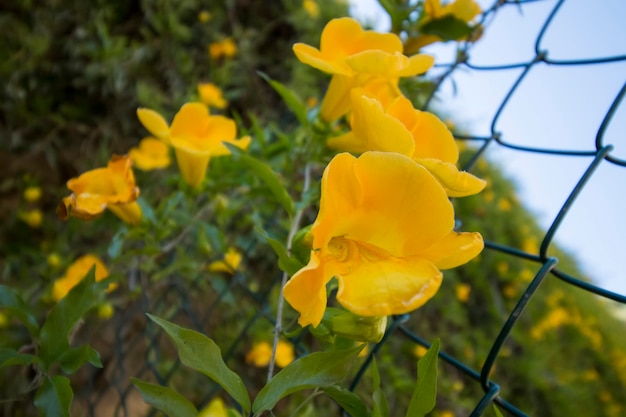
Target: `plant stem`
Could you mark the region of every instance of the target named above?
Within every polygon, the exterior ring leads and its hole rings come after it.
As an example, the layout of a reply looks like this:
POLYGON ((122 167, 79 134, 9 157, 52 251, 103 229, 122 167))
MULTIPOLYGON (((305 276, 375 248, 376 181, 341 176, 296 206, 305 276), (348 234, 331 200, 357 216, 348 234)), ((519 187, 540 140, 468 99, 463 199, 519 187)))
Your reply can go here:
MULTIPOLYGON (((283 289, 289 277, 287 273, 283 272, 278 300, 272 352, 268 368, 267 381, 268 382, 272 379, 275 365, 276 353, 278 343, 280 334, 282 331, 282 313, 284 302, 283 289)), ((290 257, 293 243, 293 239, 299 228, 303 216, 304 208, 300 208, 296 213, 292 222, 287 239, 286 250, 288 255, 290 257)), ((310 186, 310 178, 311 164, 307 163, 304 170, 304 182, 301 196, 303 200, 310 186)))

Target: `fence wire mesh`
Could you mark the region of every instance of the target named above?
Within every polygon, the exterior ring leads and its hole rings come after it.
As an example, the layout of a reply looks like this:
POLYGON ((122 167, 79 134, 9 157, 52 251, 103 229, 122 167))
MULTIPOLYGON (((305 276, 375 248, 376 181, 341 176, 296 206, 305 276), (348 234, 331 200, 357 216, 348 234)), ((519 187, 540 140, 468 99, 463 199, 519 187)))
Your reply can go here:
MULTIPOLYGON (((103 356, 104 369, 85 371, 83 386, 76 391, 76 400, 92 415, 135 416, 141 410, 136 392, 131 384, 130 376, 167 385, 177 378, 186 378, 186 387, 194 379, 174 360, 176 356, 155 327, 146 323, 145 313, 150 312, 202 332, 213 334, 220 327, 214 325, 213 313, 222 309, 236 309, 243 305, 248 305, 239 315, 235 313, 229 323, 218 323, 237 329, 237 337, 223 352, 226 362, 239 361, 238 347, 250 341, 250 329, 258 325, 273 327, 275 316, 270 301, 274 299, 280 286, 280 276, 253 289, 246 282, 243 273, 238 272, 229 280, 214 279, 209 285, 205 275, 195 277, 190 288, 175 279, 169 280, 156 291, 142 292, 110 321, 98 328, 85 331, 82 337, 89 340, 103 356)), ((455 62, 436 65, 442 72, 436 81, 436 86, 423 108, 429 108, 440 87, 458 71, 491 72, 521 70, 493 115, 489 134, 480 136, 458 135, 457 139, 479 144, 464 168, 470 171, 488 149, 502 147, 517 151, 554 157, 553 164, 559 164, 558 158, 582 158, 588 161, 588 166, 569 193, 560 210, 542 237, 538 253, 527 252, 497 241, 486 241, 486 252, 495 252, 532 263, 536 272, 502 322, 480 367, 473 367, 460 358, 442 351, 440 358, 482 389, 482 397, 477 397, 471 416, 482 416, 493 402, 513 416, 527 416, 524 405, 507 402, 507 388, 490 377, 502 353, 507 340, 545 281, 555 280, 618 303, 626 304, 626 296, 604 289, 585 280, 559 269, 559 258, 548 253, 556 233, 583 190, 600 166, 610 163, 621 168, 626 167, 626 159, 617 152, 613 144, 605 142, 605 135, 626 93, 626 83, 617 91, 594 137, 588 137, 588 147, 582 150, 542 148, 511 143, 507 132, 498 130, 500 118, 510 101, 530 74, 539 67, 548 67, 557 70, 562 67, 610 65, 619 61, 626 61, 626 55, 566 60, 549 58, 553 52, 544 46, 545 35, 567 1, 557 1, 534 39, 534 57, 526 61, 485 66, 475 63, 472 57, 472 44, 461 44, 455 62)), ((373 346, 351 383, 350 389, 357 389, 376 354, 394 339, 405 339, 411 343, 428 347, 433 338, 418 333, 408 325, 412 315, 394 316, 381 342, 373 346)), ((499 0, 483 13, 481 22, 485 31, 503 9, 513 7, 522 9, 534 0, 499 0)), ((197 395, 205 405, 217 391, 217 387, 207 390, 206 379, 197 395)), ((257 256, 255 247, 251 246, 243 254, 248 260, 257 256)), ((304 354, 304 344, 298 342, 304 335, 293 341, 299 354, 304 354)), ((138 287, 145 278, 139 274, 135 279, 138 287)), ((443 341, 451 335, 439 334, 443 341)))

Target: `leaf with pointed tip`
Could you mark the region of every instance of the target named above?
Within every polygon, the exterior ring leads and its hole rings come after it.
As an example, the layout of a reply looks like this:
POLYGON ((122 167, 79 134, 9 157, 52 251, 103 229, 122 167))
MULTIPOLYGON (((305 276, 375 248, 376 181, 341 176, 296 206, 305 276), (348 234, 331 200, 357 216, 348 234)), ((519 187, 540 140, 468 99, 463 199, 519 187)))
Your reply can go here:
POLYGON ((220 349, 210 338, 198 332, 178 326, 161 318, 148 314, 149 318, 163 329, 171 338, 176 346, 181 362, 185 365, 206 375, 228 392, 239 404, 242 408, 246 416, 249 413, 251 405, 248 393, 244 384, 240 377, 226 366, 222 358, 220 349))
POLYGON ((436 339, 423 357, 418 361, 417 368, 418 377, 416 386, 410 401, 406 417, 423 417, 434 409, 436 402, 437 380, 437 366, 440 343, 439 339, 436 339))
POLYGON ((346 350, 340 350, 312 353, 293 362, 276 374, 258 394, 252 406, 253 414, 258 415, 261 411, 271 410, 279 400, 295 392, 311 388, 322 388, 335 385, 344 379, 351 366, 353 360, 364 346, 346 350))
POLYGON ((332 385, 327 387, 323 388, 324 393, 330 397, 335 401, 352 417, 370 417, 370 414, 363 402, 355 393, 339 386, 332 385))
POLYGON ((256 71, 264 80, 268 82, 273 89, 279 94, 285 103, 292 111, 302 126, 308 126, 307 112, 305 104, 301 100, 293 91, 279 82, 271 79, 268 75, 260 71, 256 71))
POLYGON ((135 378, 130 379, 139 392, 145 402, 158 410, 171 417, 197 417, 198 412, 193 404, 179 393, 167 387, 159 385, 148 383, 135 378))
POLYGON ((58 375, 45 378, 42 384, 39 388, 35 396, 34 404, 39 411, 41 417, 70 417, 70 408, 73 397, 73 392, 70 386, 70 382, 68 378, 63 376, 58 375))

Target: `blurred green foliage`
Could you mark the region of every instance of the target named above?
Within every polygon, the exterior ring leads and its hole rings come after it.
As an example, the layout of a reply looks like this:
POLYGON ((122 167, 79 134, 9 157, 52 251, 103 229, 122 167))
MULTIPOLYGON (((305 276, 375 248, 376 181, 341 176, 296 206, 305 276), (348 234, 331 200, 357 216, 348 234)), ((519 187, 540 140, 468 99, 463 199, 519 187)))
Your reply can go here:
MULTIPOLYGON (((145 369, 146 361, 164 376, 176 365, 171 345, 163 342, 142 314, 147 311, 206 332, 226 351, 231 348, 230 364, 250 385, 247 390, 254 396, 264 384, 265 372, 245 364, 245 353, 253 339, 265 339, 271 331, 271 302, 277 296, 276 279, 280 272, 267 238, 285 242, 287 226, 275 191, 245 158, 217 158, 211 162, 209 178, 200 193, 183 186, 174 169, 158 172, 136 172, 146 223, 130 229, 108 213, 92 223, 56 221, 53 208, 67 192, 62 183, 80 172, 103 164, 112 153, 124 153, 146 135, 135 115, 137 107, 146 106, 162 112, 169 119, 184 101, 197 99, 196 82, 209 80, 222 88, 231 106, 224 112, 240 120, 240 128, 254 137, 249 153, 268 164, 294 200, 302 191, 302 169, 312 155, 321 162, 331 156, 320 141, 312 146, 306 135, 328 134, 298 127, 297 119, 258 71, 293 88, 301 100, 320 98, 328 78, 299 63, 292 57, 291 46, 296 41, 317 45, 321 29, 329 18, 348 14, 345 3, 320 0, 320 17, 312 18, 301 8, 301 2, 234 0, 165 0, 72 2, 16 0, 0 6, 0 77, 6 86, 0 93, 0 220, 0 276, 3 283, 16 289, 40 327, 51 309, 50 286, 78 254, 89 251, 103 257, 124 289, 110 296, 116 314, 107 320, 92 312, 72 338, 92 345, 102 355, 104 371, 81 370, 71 379, 78 389, 74 406, 79 414, 91 412, 89 402, 102 393, 105 402, 118 403, 118 394, 111 386, 128 387, 131 375, 145 369), (230 246, 244 252, 244 266, 232 276, 207 272, 207 263, 221 258, 230 246), (230 37, 234 39, 239 52, 231 59, 211 59, 207 45, 230 37), (19 219, 18 212, 37 207, 45 216, 40 228, 32 228, 19 219), (21 192, 29 185, 41 187, 44 195, 39 202, 25 202, 21 192), (250 337, 249 323, 256 325, 250 337)), ((548 276, 499 355, 492 378, 502 387, 502 396, 533 415, 560 416, 580 415, 617 417, 625 412, 626 370, 624 324, 612 315, 613 305, 548 276)), ((441 337, 441 348, 478 370, 505 319, 540 267, 535 263, 487 249, 478 260, 446 274, 442 288, 433 300, 412 315, 407 326, 430 341, 441 337)), ((478 195, 454 201, 463 230, 480 231, 487 240, 536 254, 544 234, 495 161, 479 160, 475 173, 489 182, 488 188, 478 195)), ((377 354, 380 388, 372 376, 364 379, 360 392, 383 391, 393 413, 408 407, 415 381, 416 345, 396 334, 377 354)), ((467 415, 482 395, 480 387, 453 367, 440 368, 438 403, 434 415, 467 415)), ((33 367, 0 369, 0 415, 31 415, 36 378, 33 367)), ((33 352, 33 331, 13 319, 0 327, 0 347, 33 352)), ((197 405, 208 391, 207 384, 186 369, 178 368, 170 383, 197 405)), ((584 277, 572 256, 552 245, 550 254, 559 258, 559 268, 584 277)), ((425 80, 413 80, 402 87, 422 94, 411 97, 422 102, 430 85, 425 80)), ((319 201, 319 188, 315 185, 296 202, 296 210, 319 201)), ((319 347, 311 335, 295 332, 303 346, 319 347)), ((291 410, 303 397, 295 395, 293 402, 277 404, 280 412, 291 410)), ((305 210, 303 225, 313 223, 316 207, 305 210)), ((63 386, 62 377, 47 375, 50 386, 63 386)), ((313 164, 310 176, 319 179, 323 165, 313 164)), ((295 253, 304 264, 307 250, 296 247, 295 253)), ((320 398, 317 410, 331 408, 331 402, 320 398)), ((112 408, 95 407, 103 415, 112 415, 112 408)), ((468 159, 474 150, 467 146, 462 157, 468 159)))

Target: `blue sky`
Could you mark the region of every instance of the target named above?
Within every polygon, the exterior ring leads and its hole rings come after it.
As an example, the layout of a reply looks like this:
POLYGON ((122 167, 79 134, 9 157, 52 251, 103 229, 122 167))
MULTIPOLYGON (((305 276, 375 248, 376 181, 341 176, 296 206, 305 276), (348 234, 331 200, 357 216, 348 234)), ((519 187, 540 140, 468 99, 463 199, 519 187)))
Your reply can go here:
MULTIPOLYGON (((532 68, 497 120, 496 127, 507 143, 543 148, 594 150, 596 133, 610 105, 626 81, 626 61, 598 65, 558 66, 540 64, 532 68)), ((621 259, 626 256, 626 169, 604 161, 583 191, 556 234, 556 242, 574 255, 590 278, 602 287, 626 295, 626 272, 621 259)), ((626 54, 626 0, 605 0, 598 2, 583 0, 566 0, 545 34, 541 46, 551 59, 566 60, 583 59, 626 54)), ((550 156, 512 150, 500 146, 489 149, 487 156, 500 164, 518 185, 520 198, 546 228, 551 224, 571 190, 593 159, 589 157, 550 156)), ((482 38, 470 51, 471 61, 474 65, 486 66, 528 62, 533 58, 535 41, 544 22, 557 2, 552 0, 524 4, 520 7, 509 5, 498 11, 482 38)), ((464 69, 455 73, 456 95, 450 81, 443 86, 437 107, 446 110, 456 122, 474 135, 489 136, 492 119, 498 107, 522 70, 468 71, 464 69)), ((614 155, 626 159, 626 102, 617 111, 606 133, 604 142, 615 146, 614 155)), ((389 30, 389 22, 375 0, 353 0, 353 15, 361 20, 372 22, 379 31, 389 30)), ((454 55, 454 44, 426 48, 424 52, 434 54, 438 63, 450 63, 454 55)), ((478 0, 484 10, 493 4, 493 0, 478 0)))

